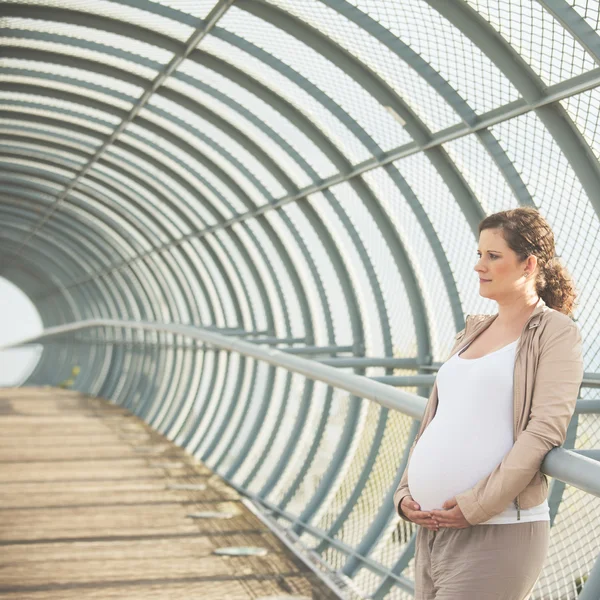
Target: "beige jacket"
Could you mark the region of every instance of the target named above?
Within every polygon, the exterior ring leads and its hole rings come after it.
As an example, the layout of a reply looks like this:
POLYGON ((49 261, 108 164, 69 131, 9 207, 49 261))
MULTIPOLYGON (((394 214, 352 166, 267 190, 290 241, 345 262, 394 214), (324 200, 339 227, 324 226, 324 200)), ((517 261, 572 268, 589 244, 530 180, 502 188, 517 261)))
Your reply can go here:
MULTIPOLYGON (((514 428, 513 433, 514 445, 492 472, 471 488, 456 496, 456 500, 467 521, 472 525, 483 522, 502 512, 512 501, 515 505, 520 519, 520 508, 530 508, 543 502, 548 496, 548 478, 539 470, 544 458, 551 449, 564 443, 567 428, 573 414, 583 376, 582 339, 578 326, 570 317, 547 306, 540 297, 534 311, 524 326, 516 350, 514 374, 514 428)), ((411 493, 408 486, 408 465, 416 443, 435 415, 438 401, 436 377, 425 411, 419 431, 411 448, 405 471, 393 497, 396 510, 403 519, 408 520, 399 507, 402 499, 411 493)), ((448 359, 487 328, 498 315, 467 315, 465 328, 456 335, 454 345, 448 359)))

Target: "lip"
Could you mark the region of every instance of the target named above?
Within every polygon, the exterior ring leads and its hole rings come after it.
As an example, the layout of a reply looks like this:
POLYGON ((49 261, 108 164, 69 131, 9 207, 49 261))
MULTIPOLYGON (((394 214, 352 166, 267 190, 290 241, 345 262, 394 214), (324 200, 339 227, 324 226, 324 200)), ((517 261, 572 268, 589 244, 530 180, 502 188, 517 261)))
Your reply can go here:
POLYGON ((488 282, 492 280, 486 280, 481 278, 479 279, 480 283, 488 282))

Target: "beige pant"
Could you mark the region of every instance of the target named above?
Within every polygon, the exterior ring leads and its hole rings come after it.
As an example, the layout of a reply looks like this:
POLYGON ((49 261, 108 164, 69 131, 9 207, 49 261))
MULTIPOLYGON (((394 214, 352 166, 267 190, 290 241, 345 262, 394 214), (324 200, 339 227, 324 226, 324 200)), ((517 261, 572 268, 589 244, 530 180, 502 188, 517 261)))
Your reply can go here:
POLYGON ((440 528, 437 532, 418 526, 415 553, 415 600, 528 600, 542 569, 549 547, 550 524, 547 520, 521 523, 471 526, 462 529, 440 528))

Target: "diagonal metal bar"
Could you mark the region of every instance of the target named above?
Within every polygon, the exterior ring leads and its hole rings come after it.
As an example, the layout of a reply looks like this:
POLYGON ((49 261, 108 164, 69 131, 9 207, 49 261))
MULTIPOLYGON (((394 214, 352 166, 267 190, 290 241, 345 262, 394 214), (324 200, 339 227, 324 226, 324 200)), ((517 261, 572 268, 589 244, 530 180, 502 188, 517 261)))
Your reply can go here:
POLYGON ((27 236, 15 251, 10 262, 5 263, 3 271, 18 257, 31 238, 36 234, 52 216, 60 204, 68 195, 72 189, 78 185, 81 180, 97 161, 141 111, 146 105, 152 96, 164 83, 215 26, 235 0, 218 0, 204 22, 190 37, 186 43, 184 51, 173 58, 157 76, 135 104, 128 115, 98 149, 83 168, 58 197, 49 210, 27 236))

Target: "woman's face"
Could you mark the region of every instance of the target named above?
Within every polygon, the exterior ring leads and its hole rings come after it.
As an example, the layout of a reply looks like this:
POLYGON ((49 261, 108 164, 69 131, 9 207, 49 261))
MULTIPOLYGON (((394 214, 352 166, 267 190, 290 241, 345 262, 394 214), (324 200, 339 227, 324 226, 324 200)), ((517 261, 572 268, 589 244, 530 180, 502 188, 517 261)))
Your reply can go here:
POLYGON ((519 262, 517 254, 507 245, 500 229, 486 229, 481 232, 477 254, 478 260, 474 269, 479 277, 479 287, 480 295, 492 299, 497 299, 516 292, 523 291, 523 287, 530 281, 533 285, 534 278, 528 265, 528 261, 519 262), (524 278, 525 271, 530 272, 528 277, 524 278))

